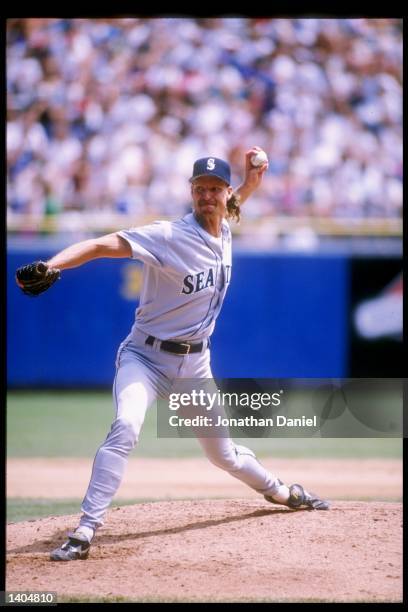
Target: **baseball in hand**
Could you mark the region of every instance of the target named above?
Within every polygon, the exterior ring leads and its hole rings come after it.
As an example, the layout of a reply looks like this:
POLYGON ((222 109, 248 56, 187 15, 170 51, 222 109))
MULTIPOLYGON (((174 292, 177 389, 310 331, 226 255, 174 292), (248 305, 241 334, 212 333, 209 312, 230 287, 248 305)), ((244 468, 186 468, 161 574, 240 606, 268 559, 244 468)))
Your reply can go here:
POLYGON ((253 166, 257 167, 261 166, 267 162, 268 162, 268 158, 266 153, 265 152, 261 150, 254 154, 251 158, 251 162, 253 166))

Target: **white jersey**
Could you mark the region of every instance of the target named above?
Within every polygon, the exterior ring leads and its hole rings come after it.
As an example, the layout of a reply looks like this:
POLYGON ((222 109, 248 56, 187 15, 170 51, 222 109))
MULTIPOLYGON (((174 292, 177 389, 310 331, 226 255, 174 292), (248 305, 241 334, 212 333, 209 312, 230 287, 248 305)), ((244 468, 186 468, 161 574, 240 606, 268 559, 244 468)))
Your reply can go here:
POLYGON ((137 329, 162 340, 199 341, 210 336, 214 329, 216 319, 219 313, 230 281, 232 260, 231 253, 231 234, 228 223, 223 219, 220 238, 216 238, 204 230, 191 212, 181 219, 173 222, 159 221, 140 227, 119 231, 118 235, 127 240, 132 248, 132 258, 140 260, 144 263, 143 280, 139 306, 136 310, 135 323, 131 331, 137 329))

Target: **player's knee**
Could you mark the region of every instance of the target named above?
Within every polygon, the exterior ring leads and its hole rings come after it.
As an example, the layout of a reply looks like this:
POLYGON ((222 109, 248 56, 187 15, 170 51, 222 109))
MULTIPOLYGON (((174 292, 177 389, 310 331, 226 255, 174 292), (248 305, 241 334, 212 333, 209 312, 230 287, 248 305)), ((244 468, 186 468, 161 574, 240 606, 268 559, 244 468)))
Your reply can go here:
POLYGON ((135 446, 138 440, 138 433, 135 429, 134 425, 129 420, 119 418, 112 424, 111 429, 104 444, 104 447, 109 448, 113 448, 122 454, 128 454, 135 446))

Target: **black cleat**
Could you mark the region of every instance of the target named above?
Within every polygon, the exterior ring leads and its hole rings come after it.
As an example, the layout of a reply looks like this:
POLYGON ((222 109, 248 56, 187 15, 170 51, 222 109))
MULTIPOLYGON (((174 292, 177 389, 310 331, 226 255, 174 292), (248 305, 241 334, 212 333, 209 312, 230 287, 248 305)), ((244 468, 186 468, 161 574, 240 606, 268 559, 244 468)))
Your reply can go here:
MULTIPOLYGON (((300 484, 294 484, 289 487, 290 496, 286 503, 277 501, 270 495, 264 495, 264 498, 270 503, 281 505, 285 505, 293 509, 298 509, 305 506, 310 509, 323 510, 328 510, 330 506, 328 501, 320 499, 317 495, 307 492, 300 484)), ((280 480, 278 484, 283 484, 280 480)))
POLYGON ((317 495, 307 492, 302 486, 298 484, 294 484, 289 487, 290 496, 287 503, 289 507, 294 508, 299 508, 305 506, 311 509, 322 510, 328 510, 330 506, 329 505, 328 501, 320 499, 317 495))
POLYGON ((50 560, 55 561, 59 561, 84 560, 88 558, 90 547, 90 543, 83 534, 77 532, 68 534, 68 541, 61 546, 50 553, 50 560))

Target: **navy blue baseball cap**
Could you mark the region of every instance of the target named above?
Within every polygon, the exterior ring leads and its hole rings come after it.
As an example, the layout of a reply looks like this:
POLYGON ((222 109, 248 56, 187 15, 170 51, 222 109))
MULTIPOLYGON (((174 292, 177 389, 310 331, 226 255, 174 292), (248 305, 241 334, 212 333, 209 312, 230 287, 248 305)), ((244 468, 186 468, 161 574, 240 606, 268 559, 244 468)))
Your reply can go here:
POLYGON ((193 175, 189 180, 191 182, 200 177, 205 176, 215 176, 230 185, 231 181, 231 170, 229 164, 224 160, 214 157, 204 157, 206 158, 201 158, 195 161, 193 168, 193 175))

